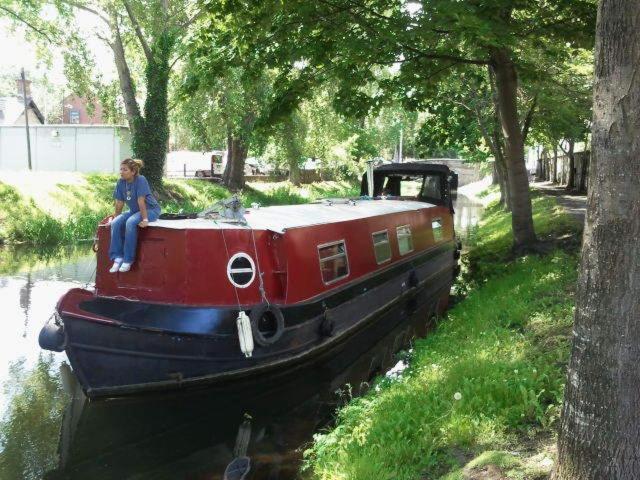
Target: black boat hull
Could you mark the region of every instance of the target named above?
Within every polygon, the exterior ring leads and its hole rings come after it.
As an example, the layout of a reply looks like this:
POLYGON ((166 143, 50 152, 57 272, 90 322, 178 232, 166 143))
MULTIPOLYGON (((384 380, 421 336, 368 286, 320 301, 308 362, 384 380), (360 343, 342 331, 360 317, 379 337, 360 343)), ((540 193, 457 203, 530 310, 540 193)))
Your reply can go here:
MULTIPOLYGON (((419 259, 407 262, 392 275, 381 276, 377 281, 368 280, 350 288, 349 292, 336 292, 332 296, 315 300, 304 305, 282 307, 286 328, 278 341, 271 345, 257 347, 251 358, 246 358, 240 350, 238 335, 228 328, 215 334, 181 333, 178 327, 172 329, 148 328, 140 324, 109 323, 92 321, 77 315, 61 314, 60 331, 47 327, 52 342, 63 340, 63 345, 75 373, 86 394, 91 397, 114 396, 219 383, 242 381, 267 373, 271 376, 325 361, 345 350, 372 344, 417 312, 426 313, 425 324, 433 314, 445 308, 451 286, 456 273, 455 248, 442 248, 419 259), (325 327, 328 317, 333 327, 328 332, 325 327)), ((219 317, 228 316, 229 312, 217 312, 219 317)))

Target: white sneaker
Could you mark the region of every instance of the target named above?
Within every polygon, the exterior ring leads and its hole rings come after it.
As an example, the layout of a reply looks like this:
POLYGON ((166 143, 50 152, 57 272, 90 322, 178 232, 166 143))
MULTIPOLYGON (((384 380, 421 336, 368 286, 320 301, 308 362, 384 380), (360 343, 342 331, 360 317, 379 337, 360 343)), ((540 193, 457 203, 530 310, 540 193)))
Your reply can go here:
POLYGON ((110 273, 114 273, 118 272, 123 261, 123 259, 121 258, 115 258, 112 266, 109 271, 110 273))
POLYGON ((131 268, 132 263, 125 263, 127 262, 123 263, 122 264, 119 268, 119 272, 128 272, 131 268))

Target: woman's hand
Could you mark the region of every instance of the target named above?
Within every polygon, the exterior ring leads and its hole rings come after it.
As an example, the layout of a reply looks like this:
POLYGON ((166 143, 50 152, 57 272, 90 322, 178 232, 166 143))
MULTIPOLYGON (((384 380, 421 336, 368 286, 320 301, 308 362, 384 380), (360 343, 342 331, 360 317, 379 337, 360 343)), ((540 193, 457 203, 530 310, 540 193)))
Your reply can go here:
POLYGON ((146 228, 149 224, 149 223, 148 219, 144 219, 137 225, 142 228, 146 228))

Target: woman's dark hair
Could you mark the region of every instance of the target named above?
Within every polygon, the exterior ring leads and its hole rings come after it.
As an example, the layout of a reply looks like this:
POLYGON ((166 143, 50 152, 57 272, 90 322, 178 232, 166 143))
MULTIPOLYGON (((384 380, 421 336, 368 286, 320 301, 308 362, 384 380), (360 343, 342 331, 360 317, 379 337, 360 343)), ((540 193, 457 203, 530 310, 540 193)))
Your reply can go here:
POLYGON ((140 159, 125 158, 121 163, 121 165, 125 165, 136 174, 139 174, 140 169, 144 167, 144 162, 140 159))

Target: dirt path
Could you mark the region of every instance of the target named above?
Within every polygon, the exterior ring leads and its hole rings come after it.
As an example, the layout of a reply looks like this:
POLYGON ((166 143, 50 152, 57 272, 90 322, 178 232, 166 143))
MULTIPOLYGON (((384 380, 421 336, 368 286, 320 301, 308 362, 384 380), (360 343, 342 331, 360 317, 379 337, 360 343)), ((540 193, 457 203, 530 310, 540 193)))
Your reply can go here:
POLYGON ((577 221, 584 224, 586 212, 587 196, 582 194, 578 194, 569 192, 563 187, 549 182, 533 182, 530 186, 548 195, 555 196, 559 204, 577 221))

